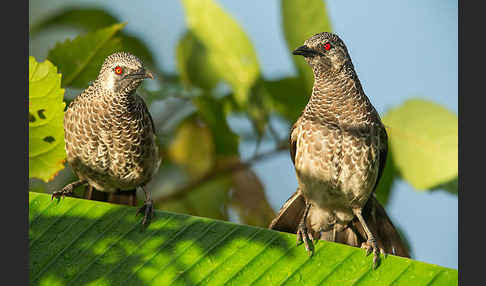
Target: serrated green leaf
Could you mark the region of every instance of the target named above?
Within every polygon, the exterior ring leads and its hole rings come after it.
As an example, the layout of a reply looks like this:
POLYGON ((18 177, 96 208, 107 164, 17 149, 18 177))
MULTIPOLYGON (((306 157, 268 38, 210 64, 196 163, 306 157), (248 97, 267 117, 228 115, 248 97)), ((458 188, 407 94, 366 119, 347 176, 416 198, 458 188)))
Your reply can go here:
MULTIPOLYGON (((34 25, 30 31, 30 35, 34 35, 49 28, 60 26, 67 26, 77 28, 87 32, 92 32, 120 22, 117 18, 104 10, 95 8, 72 7, 61 11, 34 25)), ((127 34, 122 31, 119 33, 124 51, 132 53, 143 60, 145 64, 155 66, 154 60, 151 51, 143 41, 137 37, 127 34)))
POLYGON ((99 70, 106 57, 115 52, 122 51, 121 38, 115 37, 116 33, 124 27, 127 23, 120 23, 79 36, 72 40, 69 39, 62 43, 58 43, 54 48, 49 51, 48 55, 48 59, 58 66, 60 71, 64 75, 62 83, 63 87, 69 86, 81 88, 86 87, 90 81, 96 80, 99 70))
POLYGON ((293 0, 282 0, 281 4, 283 27, 289 53, 297 68, 300 78, 304 81, 306 88, 305 92, 310 93, 314 81, 312 69, 308 65, 301 56, 293 56, 290 52, 303 44, 305 40, 318 33, 325 32, 331 32, 331 25, 328 17, 326 8, 323 0, 311 0, 307 1, 293 0))
POLYGON ((373 256, 365 256, 365 250, 331 242, 320 241, 316 244, 314 255, 310 258, 302 245, 295 246, 295 235, 210 219, 160 211, 155 211, 155 217, 146 229, 141 226, 139 217, 135 217, 136 208, 73 198, 64 198, 61 202, 51 201, 48 194, 29 193, 29 277, 32 285, 193 285, 221 285, 225 284, 246 285, 254 284, 259 285, 303 284, 308 285, 353 285, 359 281, 360 285, 438 285, 458 285, 458 275, 457 270, 390 255, 383 259, 377 270, 371 270, 373 256))
POLYGON ((421 99, 410 99, 400 106, 390 110, 382 117, 389 135, 389 140, 393 150, 393 158, 399 174, 417 190, 426 190, 445 183, 457 177, 458 173, 458 116, 436 103, 421 99))
POLYGON ((34 57, 30 56, 29 59, 29 178, 38 178, 46 182, 52 179, 58 171, 64 168, 64 161, 66 156, 64 146, 64 137, 63 120, 65 104, 63 101, 64 91, 61 87, 61 74, 57 73, 57 67, 47 60, 41 63, 37 62, 34 57))
POLYGON ((212 69, 216 70, 218 76, 230 84, 233 88, 236 100, 240 105, 244 105, 247 101, 250 88, 258 77, 260 71, 256 53, 251 43, 249 38, 237 22, 226 12, 212 0, 183 0, 182 2, 185 9, 187 22, 189 29, 200 42, 205 46, 209 56, 208 61, 213 65, 212 69))

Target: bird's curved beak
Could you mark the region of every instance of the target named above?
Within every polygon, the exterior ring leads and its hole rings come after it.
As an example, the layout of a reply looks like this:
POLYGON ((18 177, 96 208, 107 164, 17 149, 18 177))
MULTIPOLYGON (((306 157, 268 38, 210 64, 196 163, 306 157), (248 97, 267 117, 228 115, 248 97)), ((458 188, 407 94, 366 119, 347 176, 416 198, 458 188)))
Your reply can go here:
POLYGON ((153 73, 151 71, 147 70, 145 70, 145 78, 155 79, 154 78, 153 73))
POLYGON ((153 73, 152 72, 148 70, 144 70, 144 71, 137 73, 133 73, 125 75, 124 79, 125 78, 133 78, 142 79, 142 80, 147 78, 154 79, 153 73))
POLYGON ((315 50, 310 48, 306 45, 304 45, 299 47, 292 52, 293 55, 301 55, 305 57, 310 56, 314 56, 321 53, 315 50))

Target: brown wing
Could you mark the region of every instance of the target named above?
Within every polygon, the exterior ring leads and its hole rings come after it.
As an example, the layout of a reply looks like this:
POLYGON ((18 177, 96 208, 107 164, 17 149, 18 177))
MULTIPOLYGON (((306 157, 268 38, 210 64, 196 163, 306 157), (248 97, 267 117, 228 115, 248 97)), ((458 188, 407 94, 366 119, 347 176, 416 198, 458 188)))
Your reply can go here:
POLYGON ((151 115, 145 102, 141 96, 136 95, 136 99, 140 102, 139 103, 143 110, 143 114, 144 114, 149 118, 151 127, 153 132, 155 133, 156 131, 152 116, 151 115))
MULTIPOLYGON (((363 210, 363 216, 371 231, 375 236, 377 241, 378 247, 383 248, 387 253, 404 257, 411 257, 398 232, 391 221, 383 207, 378 201, 372 193, 363 210)), ((365 242, 367 237, 363 227, 356 217, 347 228, 334 234, 332 230, 322 233, 321 239, 333 241, 357 247, 360 247, 363 242, 365 242)), ((380 135, 379 166, 377 179, 373 189, 375 190, 384 171, 387 155, 387 134, 385 128, 380 129, 380 135)))
POLYGON ((294 134, 294 130, 297 125, 299 121, 299 119, 292 127, 290 131, 289 140, 289 144, 291 159, 294 165, 295 165, 295 159, 297 144, 297 136, 294 134))
POLYGON ((300 219, 304 212, 305 208, 305 200, 298 189, 284 204, 275 218, 273 219, 268 228, 280 231, 291 233, 296 233, 298 225, 300 219))
POLYGON ((380 140, 379 161, 379 167, 378 172, 377 179, 373 188, 373 192, 375 191, 382 176, 384 171, 387 157, 388 149, 388 141, 386 129, 384 127, 380 129, 380 140))
MULTIPOLYGON (((398 232, 383 208, 374 195, 373 193, 368 200, 363 210, 363 216, 373 234, 376 236, 377 243, 379 247, 384 249, 386 253, 406 257, 411 257, 398 232)), ((361 224, 356 217, 347 228, 340 232, 336 233, 335 237, 335 241, 353 246, 360 247, 363 242, 365 242, 367 237, 361 224)), ((373 188, 374 193, 383 174, 387 157, 388 149, 387 133, 384 127, 380 129, 380 140, 379 163, 377 179, 373 188)), ((323 234, 324 239, 332 236, 329 234, 323 234)))

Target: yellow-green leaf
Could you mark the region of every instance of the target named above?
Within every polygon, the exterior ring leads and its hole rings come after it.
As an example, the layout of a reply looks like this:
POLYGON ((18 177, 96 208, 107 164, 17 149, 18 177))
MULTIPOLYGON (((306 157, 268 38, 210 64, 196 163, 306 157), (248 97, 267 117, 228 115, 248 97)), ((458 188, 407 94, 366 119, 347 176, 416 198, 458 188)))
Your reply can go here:
POLYGON ((186 171, 194 178, 200 177, 207 173, 214 166, 215 160, 215 148, 210 128, 202 121, 195 117, 191 117, 180 125, 176 131, 174 138, 168 147, 168 153, 171 160, 179 165, 183 166, 186 171))
POLYGON ((64 168, 65 153, 64 144, 64 138, 63 119, 65 103, 63 101, 64 91, 61 87, 61 74, 57 73, 57 67, 47 60, 39 64, 32 55, 29 59, 29 177, 33 177, 41 179, 46 182, 53 178, 58 171, 64 168))
POLYGON ((303 57, 299 56, 293 56, 290 52, 299 46, 303 45, 304 41, 315 34, 323 32, 331 32, 331 25, 328 17, 326 8, 323 0, 310 0, 306 1, 296 0, 282 0, 281 4, 283 27, 285 37, 289 51, 289 56, 291 56, 296 66, 300 76, 305 82, 306 90, 309 94, 314 82, 312 70, 305 62, 303 57))
POLYGON ((249 90, 259 76, 259 66, 256 53, 247 35, 237 22, 217 4, 212 0, 182 0, 186 13, 187 22, 189 29, 194 35, 206 48, 209 55, 209 59, 218 59, 209 61, 219 77, 229 83, 233 88, 235 96, 237 102, 242 105, 246 103, 248 98, 249 90))
POLYGON ((393 159, 399 174, 417 190, 423 190, 432 188, 452 180, 458 175, 458 120, 457 115, 436 103, 421 99, 412 99, 407 101, 402 105, 387 112, 383 118, 383 122, 387 128, 393 153, 393 159))

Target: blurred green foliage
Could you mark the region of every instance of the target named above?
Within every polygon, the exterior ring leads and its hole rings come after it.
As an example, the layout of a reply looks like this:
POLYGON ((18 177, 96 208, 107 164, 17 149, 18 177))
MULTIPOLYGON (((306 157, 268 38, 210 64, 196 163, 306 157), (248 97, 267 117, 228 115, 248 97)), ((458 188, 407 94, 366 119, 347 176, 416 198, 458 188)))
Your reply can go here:
MULTIPOLYGON (((235 19, 213 0, 182 0, 188 27, 176 46, 177 74, 168 74, 159 69, 160 64, 154 61, 153 51, 137 36, 126 33, 123 29, 125 24, 110 12, 95 8, 72 7, 31 26, 30 36, 34 37, 54 28, 63 27, 77 28, 81 31, 77 37, 56 44, 48 53, 47 58, 55 64, 62 75, 62 87, 70 91, 84 89, 96 77, 104 57, 118 50, 129 51, 142 59, 157 74, 158 81, 154 86, 138 89, 149 105, 157 127, 162 160, 160 171, 151 184, 157 208, 228 220, 232 209, 240 222, 266 227, 275 214, 266 198, 264 185, 250 167, 252 163, 286 150, 287 136, 280 138, 275 135, 270 118, 276 118, 291 126, 301 113, 309 97, 313 79, 311 70, 300 57, 292 57, 298 72, 297 76, 268 80, 261 73, 257 53, 248 36, 235 19), (239 151, 243 136, 245 140, 254 140, 257 146, 261 140, 273 140, 274 149, 244 160, 239 151), (230 117, 246 118, 253 126, 252 134, 245 134, 240 130, 233 130, 228 123, 230 117)), ((457 194, 457 116, 435 104, 421 100, 411 100, 382 115, 389 134, 390 150, 384 175, 376 193, 379 200, 385 205, 393 191, 393 183, 398 179, 403 179, 418 189, 427 190, 442 189, 457 194)), ((285 37, 289 53, 312 34, 332 30, 324 2, 320 0, 307 1, 281 0, 282 32, 285 37)), ((57 180, 69 180, 73 177, 57 176, 57 180)), ((289 186, 289 190, 282 190, 291 194, 296 186, 289 186)), ((58 125, 55 132, 62 132, 62 125, 58 125)), ((32 180, 34 186, 39 191, 39 184, 32 180)), ((43 185, 47 190, 52 183, 43 185)), ((53 169, 49 177, 57 173, 53 169)), ((31 140, 29 146, 37 143, 31 140)))

